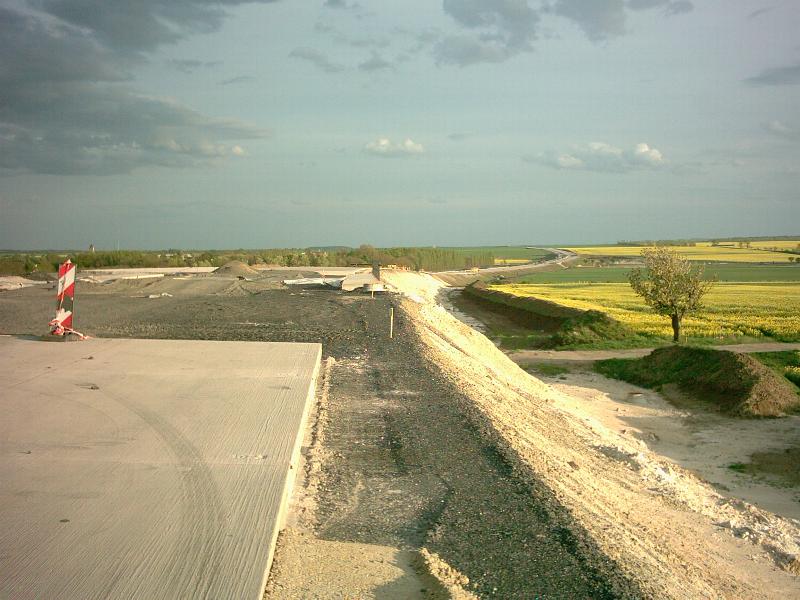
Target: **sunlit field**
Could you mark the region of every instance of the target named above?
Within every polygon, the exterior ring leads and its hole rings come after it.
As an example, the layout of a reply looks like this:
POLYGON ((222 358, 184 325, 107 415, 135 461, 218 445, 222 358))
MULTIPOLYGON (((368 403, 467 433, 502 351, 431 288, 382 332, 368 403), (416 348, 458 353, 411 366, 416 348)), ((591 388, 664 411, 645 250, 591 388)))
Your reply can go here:
MULTIPOLYGON (((800 264, 779 263, 767 265, 751 263, 711 263, 705 265, 703 271, 706 278, 712 278, 724 282, 800 282, 800 264)), ((627 283, 632 267, 625 266, 589 267, 579 266, 553 271, 545 271, 527 274, 514 280, 514 283, 542 284, 559 283, 627 283)))
MULTIPOLYGON (((732 242, 723 242, 716 246, 712 246, 710 242, 698 242, 696 246, 673 246, 669 248, 689 260, 698 261, 716 261, 750 263, 769 262, 788 262, 796 257, 789 253, 771 250, 772 247, 781 250, 791 250, 797 248, 798 241, 782 241, 771 241, 751 242, 751 248, 740 248, 732 242)), ((565 248, 583 256, 639 257, 644 247, 638 246, 597 246, 595 247, 577 247, 565 248)))
MULTIPOLYGON (((714 286, 705 299, 705 308, 695 315, 686 317, 683 322, 683 333, 690 337, 709 338, 748 337, 767 337, 782 341, 800 341, 800 283, 720 283, 714 286)), ((625 283, 597 283, 589 284, 563 283, 544 285, 515 284, 492 286, 497 290, 523 297, 537 297, 580 309, 603 311, 640 334, 667 338, 671 336, 670 319, 656 314, 625 283)))

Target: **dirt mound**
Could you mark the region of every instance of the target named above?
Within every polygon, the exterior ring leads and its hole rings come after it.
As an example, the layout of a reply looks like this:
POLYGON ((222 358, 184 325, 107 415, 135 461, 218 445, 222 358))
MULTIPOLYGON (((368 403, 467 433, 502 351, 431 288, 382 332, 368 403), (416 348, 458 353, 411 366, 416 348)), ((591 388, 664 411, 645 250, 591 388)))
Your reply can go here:
POLYGON ((213 272, 214 275, 218 275, 238 277, 240 276, 249 277, 257 276, 259 272, 241 261, 230 261, 213 272))
POLYGON ((710 402, 721 411, 734 415, 753 417, 781 416, 800 407, 800 398, 782 378, 752 356, 720 350, 685 347, 669 347, 656 350, 644 358, 631 360, 613 359, 597 362, 597 370, 606 375, 647 387, 655 388, 669 384, 676 384, 685 392, 696 398, 710 402))

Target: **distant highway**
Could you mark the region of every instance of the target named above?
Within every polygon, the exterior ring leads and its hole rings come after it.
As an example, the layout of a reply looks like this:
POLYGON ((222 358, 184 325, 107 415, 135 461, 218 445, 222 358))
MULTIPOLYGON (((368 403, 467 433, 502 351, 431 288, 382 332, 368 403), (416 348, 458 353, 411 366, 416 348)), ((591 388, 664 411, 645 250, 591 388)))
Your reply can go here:
POLYGON ((431 274, 449 285, 457 287, 467 285, 475 281, 484 279, 490 276, 504 275, 513 276, 520 276, 557 265, 566 268, 568 264, 574 262, 578 257, 576 253, 567 250, 554 248, 542 248, 556 256, 545 261, 508 266, 499 266, 470 270, 458 270, 437 272, 431 274))

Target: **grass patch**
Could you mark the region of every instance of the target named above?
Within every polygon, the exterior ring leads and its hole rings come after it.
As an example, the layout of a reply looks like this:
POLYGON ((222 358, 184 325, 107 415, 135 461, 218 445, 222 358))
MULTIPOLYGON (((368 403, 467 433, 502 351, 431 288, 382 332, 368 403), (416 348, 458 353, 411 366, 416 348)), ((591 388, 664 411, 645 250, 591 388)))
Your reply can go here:
POLYGON ((572 318, 565 319, 558 332, 552 335, 549 341, 550 346, 554 348, 625 348, 646 346, 652 344, 653 340, 636 334, 620 322, 599 311, 587 311, 582 314, 572 318))
MULTIPOLYGON (((464 288, 464 298, 479 304, 483 311, 502 315, 510 322, 523 329, 518 329, 509 335, 507 331, 493 331, 504 349, 539 348, 579 349, 594 348, 628 348, 652 345, 658 341, 638 334, 604 312, 570 307, 554 302, 537 298, 517 296, 489 288, 479 282, 464 288)), ((496 319, 484 316, 482 322, 496 324, 496 319)))
POLYGON ((516 310, 510 307, 492 302, 477 296, 462 293, 451 296, 451 303, 461 312, 469 315, 478 320, 483 324, 487 336, 506 350, 516 350, 536 348, 540 348, 549 338, 550 333, 558 327, 556 322, 538 317, 534 314, 516 310))
POLYGON ((749 355, 702 348, 674 346, 655 350, 649 355, 640 359, 611 359, 595 362, 595 370, 606 376, 630 382, 645 387, 657 389, 670 385, 676 385, 689 396, 706 404, 712 408, 732 415, 751 417, 780 416, 796 410, 800 404, 800 397, 785 379, 749 355))
POLYGON ((537 374, 550 377, 554 377, 565 374, 570 372, 570 369, 561 365, 544 362, 539 363, 534 363, 526 366, 526 370, 534 371, 537 374))

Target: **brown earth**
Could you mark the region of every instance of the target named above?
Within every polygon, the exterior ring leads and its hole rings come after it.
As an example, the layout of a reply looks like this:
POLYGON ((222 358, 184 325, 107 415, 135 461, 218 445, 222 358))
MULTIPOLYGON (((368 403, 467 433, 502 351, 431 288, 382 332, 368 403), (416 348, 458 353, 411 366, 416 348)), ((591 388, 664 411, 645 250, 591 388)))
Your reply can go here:
POLYGON ((259 271, 255 270, 245 263, 240 261, 230 261, 213 272, 214 275, 242 276, 249 277, 255 276, 259 274, 259 271))

